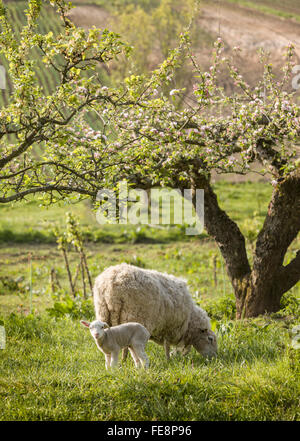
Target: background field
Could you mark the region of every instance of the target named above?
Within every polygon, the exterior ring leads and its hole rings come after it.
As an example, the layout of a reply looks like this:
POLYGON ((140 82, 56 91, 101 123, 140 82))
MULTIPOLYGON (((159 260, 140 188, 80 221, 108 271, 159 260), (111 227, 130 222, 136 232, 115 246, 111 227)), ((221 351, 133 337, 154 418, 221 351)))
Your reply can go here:
MULTIPOLYGON (((119 228, 115 226, 99 227, 86 203, 72 207, 39 208, 37 203, 31 202, 28 206, 0 207, 1 233, 0 263, 0 312, 7 334, 6 349, 0 351, 0 415, 2 420, 276 420, 299 420, 299 351, 292 347, 293 327, 299 323, 300 288, 299 284, 283 298, 284 309, 274 316, 238 322, 234 321, 235 307, 231 287, 224 270, 223 261, 214 243, 204 235, 187 239, 179 227, 172 227, 174 231, 145 228, 140 236, 135 226, 119 228), (136 371, 130 359, 114 373, 105 372, 104 358, 94 344, 89 334, 79 323, 80 318, 93 319, 92 301, 79 301, 68 308, 65 295, 52 295, 49 278, 51 268, 56 267, 63 289, 70 295, 66 272, 61 254, 57 249, 51 231, 54 224, 64 227, 66 209, 71 210, 80 218, 87 237, 94 240, 85 243, 89 265, 93 278, 106 267, 123 261, 185 277, 188 281, 195 301, 208 311, 218 336, 219 354, 215 360, 205 360, 193 350, 186 358, 177 356, 167 365, 162 348, 150 342, 147 349, 151 364, 148 372, 136 371), (29 272, 28 253, 32 253, 32 314, 30 314, 29 272), (60 301, 66 310, 60 318, 50 313, 54 303, 60 301), (17 240, 7 242, 5 236, 17 240), (106 234, 110 243, 105 242, 106 234)), ((254 230, 261 225, 271 190, 268 183, 216 183, 220 200, 251 239, 254 230)), ((71 255, 71 267, 74 274, 77 256, 73 251, 71 255)), ((288 259, 299 246, 299 238, 291 248, 288 259)), ((249 239, 248 248, 250 253, 252 244, 249 239)))
MULTIPOLYGON (((245 77, 250 84, 255 84, 262 73, 257 51, 261 46, 271 54, 274 73, 279 74, 282 66, 285 48, 290 41, 294 44, 298 60, 300 60, 300 9, 297 0, 280 1, 262 0, 203 0, 200 4, 199 11, 196 22, 196 31, 193 37, 195 41, 193 49, 199 65, 206 69, 210 66, 213 43, 220 34, 224 42, 228 54, 234 46, 240 46, 242 51, 235 61, 245 77)), ((135 59, 148 58, 136 65, 141 71, 155 68, 165 57, 160 42, 155 39, 155 34, 147 38, 146 31, 150 29, 151 13, 163 2, 159 0, 114 0, 110 2, 103 0, 76 0, 72 2, 76 7, 71 11, 70 16, 76 25, 88 28, 94 26, 102 28, 108 27, 116 32, 122 32, 123 39, 134 47, 135 59), (138 8, 145 12, 144 19, 146 23, 139 23, 139 16, 134 13, 138 8), (149 38, 153 38, 152 48, 148 48, 149 38), (127 10, 128 5, 133 8, 127 10)), ((57 83, 57 72, 50 68, 46 68, 42 61, 42 55, 35 49, 33 55, 36 60, 36 70, 38 78, 46 94, 50 93, 57 83)), ((44 4, 39 22, 39 32, 46 33, 51 31, 55 34, 60 29, 60 21, 53 8, 44 4)), ((18 33, 25 22, 24 10, 27 2, 23 0, 5 0, 4 2, 8 7, 13 22, 14 30, 18 33)), ((178 24, 186 24, 184 20, 180 18, 180 12, 175 9, 169 23, 176 31, 173 38, 168 41, 170 48, 176 46, 178 42, 178 24)), ((177 76, 178 85, 183 85, 189 89, 190 77, 185 70, 177 76)), ((128 73, 134 68, 132 64, 119 58, 117 70, 128 73)), ((100 70, 103 82, 108 83, 116 80, 113 69, 108 75, 106 70, 100 70)), ((225 89, 229 91, 233 88, 232 81, 228 80, 228 75, 224 72, 220 80, 225 89)), ((8 89, 1 92, 0 105, 7 102, 11 87, 8 77, 8 89)), ((156 34, 163 31, 163 19, 155 30, 156 34)), ((95 116, 89 115, 89 123, 95 123, 95 116)), ((1 59, 0 63, 7 68, 6 59, 1 59)), ((166 13, 167 5, 160 13, 166 13)))

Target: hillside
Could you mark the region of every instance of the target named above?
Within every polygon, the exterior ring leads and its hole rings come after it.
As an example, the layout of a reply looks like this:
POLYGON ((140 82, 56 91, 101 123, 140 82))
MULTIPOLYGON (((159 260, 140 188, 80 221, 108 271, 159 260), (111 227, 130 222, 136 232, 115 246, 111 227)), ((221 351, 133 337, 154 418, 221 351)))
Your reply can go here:
MULTIPOLYGON (((258 49, 263 48, 270 52, 275 74, 279 74, 282 66, 285 48, 289 42, 293 43, 296 51, 298 64, 300 64, 300 4, 298 0, 288 0, 284 2, 277 0, 262 0, 258 2, 253 0, 202 0, 196 24, 196 43, 193 50, 198 60, 198 64, 205 70, 210 67, 213 43, 220 34, 224 42, 226 54, 231 54, 233 47, 238 46, 242 49, 235 58, 235 62, 248 82, 253 85, 261 78, 262 69, 259 63, 258 49)), ((157 5, 162 4, 163 0, 114 0, 110 2, 103 0, 76 0, 72 3, 76 6, 70 13, 70 17, 77 26, 88 28, 94 26, 102 28, 108 28, 121 33, 118 20, 124 12, 124 5, 138 5, 130 11, 143 10, 148 15, 157 5)), ((36 75, 46 94, 51 93, 58 81, 57 72, 50 68, 46 68, 42 61, 42 56, 37 49, 32 52, 36 62, 36 75)), ((42 8, 42 12, 39 22, 39 31, 46 34, 51 31, 55 34, 60 28, 60 19, 48 3, 42 8)), ((8 7, 12 23, 17 34, 25 23, 26 17, 24 12, 27 2, 23 0, 5 0, 4 2, 8 7)), ((137 49, 133 54, 133 60, 139 50, 139 56, 143 58, 143 47, 140 43, 140 39, 147 43, 148 37, 141 23, 134 22, 131 29, 132 33, 130 42, 130 35, 124 35, 124 41, 128 41, 137 49)), ((148 70, 155 67, 164 57, 157 42, 151 40, 148 47, 151 53, 145 65, 148 70)), ((220 77, 220 81, 230 95, 234 87, 225 70, 220 77)), ((0 90, 0 106, 8 102, 11 86, 8 76, 7 81, 7 90, 0 90)), ((181 77, 187 90, 192 90, 192 75, 184 72, 181 77)), ((103 82, 107 83, 114 80, 107 76, 106 71, 101 70, 103 82)), ((94 115, 88 115, 89 124, 95 127, 97 123, 94 115)), ((0 64, 7 67, 6 59, 0 58, 0 64)), ((229 176, 228 178, 240 181, 243 177, 229 176)), ((178 40, 174 37, 172 41, 173 46, 178 40)), ((300 92, 296 92, 296 99, 300 98, 300 92)))
MULTIPOLYGON (((258 62, 257 50, 262 47, 270 52, 275 72, 279 73, 286 45, 290 42, 294 44, 298 60, 300 65, 300 3, 296 0, 288 0, 284 2, 277 0, 262 0, 258 2, 253 0, 207 0, 202 2, 197 20, 197 43, 194 50, 200 65, 205 69, 210 66, 212 44, 219 35, 224 39, 227 54, 234 46, 239 46, 242 50, 236 62, 250 84, 254 84, 261 73, 261 67, 258 62)), ((70 16, 76 25, 88 28, 95 26, 102 28, 108 27, 119 33, 118 18, 124 9, 124 5, 132 4, 148 10, 159 4, 159 0, 154 1, 144 0, 114 0, 110 3, 103 0, 76 0, 72 3, 77 6, 71 11, 70 16)), ((41 55, 36 52, 35 56, 37 60, 37 76, 46 93, 50 92, 57 82, 56 72, 46 69, 41 60, 41 55)), ((25 21, 24 9, 27 5, 25 0, 16 1, 6 0, 16 32, 18 32, 25 21)), ((60 25, 59 19, 52 8, 48 6, 43 8, 40 24, 40 31, 46 33, 50 31, 57 32, 60 25)), ((159 49, 155 45, 152 49, 150 68, 154 68, 157 63, 163 59, 163 55, 159 53, 159 49)), ((224 74, 222 83, 229 91, 232 86, 224 74)), ((10 88, 2 93, 2 100, 7 101, 10 88)), ((1 58, 0 63, 6 67, 6 61, 1 58)), ((137 42, 139 38, 138 32, 135 37, 137 42)), ((124 40, 127 41, 128 36, 124 34, 124 40)), ((134 47, 136 42, 131 42, 134 47)))
MULTIPOLYGON (((39 49, 34 48, 31 54, 36 63, 35 69, 36 76, 46 95, 52 93, 58 82, 58 73, 50 66, 46 67, 42 60, 43 55, 39 49)), ((42 34, 46 34, 52 31, 54 35, 60 32, 61 24, 60 18, 52 7, 48 4, 43 6, 40 17, 38 21, 38 31, 42 34)), ((16 34, 18 36, 22 28, 26 22, 25 10, 27 6, 27 1, 23 0, 16 1, 6 0, 4 2, 8 8, 11 23, 16 34)), ((8 102, 11 91, 11 85, 9 75, 6 76, 6 89, 0 91, 0 106, 8 102)), ((4 66, 7 72, 8 64, 5 58, 0 53, 0 65, 4 66)), ((87 117, 90 124, 95 124, 93 115, 88 115, 87 117)), ((104 69, 101 72, 105 82, 105 73, 104 69)), ((101 14, 103 15, 102 9, 101 14)))
MULTIPOLYGON (((286 50, 286 46, 291 43, 295 46, 296 62, 300 64, 300 2, 296 0, 288 0, 284 2, 277 0, 246 1, 242 0, 207 0, 202 2, 197 20, 197 43, 193 50, 201 67, 205 70, 210 68, 213 43, 220 35, 224 42, 227 55, 232 53, 232 49, 238 45, 241 49, 237 58, 235 54, 235 62, 249 84, 254 85, 261 79, 262 71, 258 52, 261 47, 270 53, 270 61, 272 62, 275 75, 280 76, 286 50)), ((119 32, 117 24, 113 19, 114 7, 103 9, 103 1, 99 0, 98 2, 93 2, 77 1, 77 6, 70 14, 72 19, 77 25, 87 28, 92 26, 105 27, 111 27, 114 31, 119 32)), ((220 77, 220 81, 230 95, 234 88, 232 80, 228 78, 228 74, 225 70, 220 77)), ((239 182, 250 178, 228 174, 226 179, 233 180, 239 182)), ((156 52, 152 58, 157 62, 162 58, 154 47, 153 51, 156 52)), ((260 179, 255 173, 251 173, 251 179, 255 180, 260 179)), ((120 0, 114 3, 135 3, 128 1, 120 0)), ((192 87, 192 83, 184 84, 187 88, 192 87)), ((300 98, 300 92, 296 92, 296 99, 300 98)), ((220 179, 214 173, 214 179, 220 179)), ((140 5, 142 2, 134 2, 140 5)), ((151 67, 155 68, 155 62, 151 67)))
MULTIPOLYGON (((300 3, 296 0, 289 0, 284 2, 265 0, 259 2, 255 1, 233 0, 205 0, 201 5, 197 25, 199 32, 207 34, 204 42, 201 35, 198 47, 194 48, 200 64, 205 69, 210 66, 212 42, 220 35, 225 43, 227 54, 234 46, 239 46, 242 50, 237 61, 247 80, 250 84, 254 84, 261 72, 257 51, 260 47, 270 52, 275 72, 279 73, 283 60, 285 49, 288 43, 293 43, 300 65, 300 3)), ((112 19, 113 9, 105 9, 99 5, 104 4, 103 0, 87 2, 83 0, 74 2, 78 5, 70 14, 76 24, 87 28, 94 25, 100 27, 110 26, 118 33, 118 29, 112 19)), ((224 85, 231 88, 224 77, 224 85)))

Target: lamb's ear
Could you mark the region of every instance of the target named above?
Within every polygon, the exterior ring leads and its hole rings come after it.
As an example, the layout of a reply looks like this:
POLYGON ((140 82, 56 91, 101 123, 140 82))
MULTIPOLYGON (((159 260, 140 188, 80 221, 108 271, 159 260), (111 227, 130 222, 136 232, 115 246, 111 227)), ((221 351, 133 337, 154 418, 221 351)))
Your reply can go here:
POLYGON ((81 320, 80 323, 84 326, 88 328, 89 328, 90 324, 91 323, 83 320, 81 320))
POLYGON ((109 326, 105 321, 104 324, 104 328, 109 328, 109 326))

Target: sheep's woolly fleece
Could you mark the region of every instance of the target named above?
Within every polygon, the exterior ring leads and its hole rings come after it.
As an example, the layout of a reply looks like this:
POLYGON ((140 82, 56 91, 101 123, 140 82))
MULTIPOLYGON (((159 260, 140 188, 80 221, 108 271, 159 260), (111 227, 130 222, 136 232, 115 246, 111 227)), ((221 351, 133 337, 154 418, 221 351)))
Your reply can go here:
POLYGON ((138 322, 145 326, 151 334, 151 339, 160 344, 166 341, 171 345, 185 344, 185 345, 193 343, 193 336, 203 329, 211 329, 210 322, 206 312, 195 304, 190 294, 185 280, 174 276, 153 270, 143 269, 123 263, 108 268, 96 278, 94 289, 94 299, 95 311, 97 319, 106 322, 111 326, 133 321, 138 322))

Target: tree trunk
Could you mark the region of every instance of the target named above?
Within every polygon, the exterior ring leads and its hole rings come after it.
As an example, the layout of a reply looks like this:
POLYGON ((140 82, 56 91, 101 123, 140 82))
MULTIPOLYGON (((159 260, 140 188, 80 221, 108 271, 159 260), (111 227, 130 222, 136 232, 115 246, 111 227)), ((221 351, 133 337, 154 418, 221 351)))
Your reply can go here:
POLYGON ((277 312, 280 308, 280 300, 282 295, 279 289, 275 285, 270 289, 266 286, 261 286, 259 290, 253 286, 252 279, 252 273, 250 277, 246 277, 234 286, 234 290, 236 298, 236 317, 237 319, 253 317, 266 313, 277 312))
POLYGON ((204 223, 206 231, 216 242, 219 247, 225 261, 227 273, 231 281, 236 298, 237 318, 255 317, 261 314, 276 312, 280 309, 280 302, 282 295, 294 286, 300 279, 300 251, 298 251, 295 258, 287 265, 283 266, 284 258, 288 248, 300 230, 300 172, 296 171, 288 177, 275 188, 268 208, 268 212, 263 226, 258 236, 255 250, 253 254, 253 267, 250 267, 246 251, 245 240, 237 225, 218 205, 217 197, 214 193, 208 178, 196 172, 191 175, 192 188, 204 189, 204 223))
MULTIPOLYGON (((225 261, 226 270, 232 284, 234 293, 236 298, 237 318, 255 317, 261 314, 275 312, 280 309, 280 300, 283 294, 293 287, 300 279, 300 249, 289 265, 283 266, 284 258, 288 248, 300 230, 300 172, 299 168, 281 181, 274 189, 264 224, 257 238, 256 247, 253 253, 253 264, 251 269, 248 259, 245 240, 238 226, 219 205, 217 197, 212 188, 209 174, 203 171, 203 163, 197 159, 186 161, 178 158, 176 173, 172 177, 170 184, 173 188, 186 189, 192 187, 192 203, 196 209, 196 189, 204 189, 204 226, 209 236, 215 240, 225 261), (186 178, 182 179, 183 170, 186 178)), ((135 174, 130 181, 139 188, 150 188, 161 184, 135 174)))
POLYGON ((291 261, 289 265, 283 266, 284 259, 289 246, 297 236, 300 229, 300 172, 298 171, 284 179, 281 184, 274 189, 264 224, 257 238, 255 251, 253 257, 253 265, 250 285, 251 289, 250 294, 246 298, 244 308, 246 316, 250 317, 265 313, 277 312, 280 308, 280 301, 282 296, 300 280, 300 253, 298 252, 295 258, 291 261))

